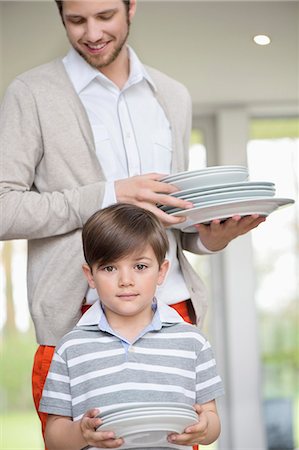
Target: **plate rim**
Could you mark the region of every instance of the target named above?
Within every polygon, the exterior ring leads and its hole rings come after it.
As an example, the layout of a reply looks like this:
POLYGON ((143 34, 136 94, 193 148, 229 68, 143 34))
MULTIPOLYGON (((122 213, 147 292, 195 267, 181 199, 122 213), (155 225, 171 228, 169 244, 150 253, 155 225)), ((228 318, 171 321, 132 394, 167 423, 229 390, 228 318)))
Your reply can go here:
MULTIPOLYGON (((234 194, 230 193, 222 192, 208 195, 209 198, 213 197, 216 199, 214 200, 205 200, 205 196, 193 197, 193 201, 197 200, 196 204, 201 201, 203 205, 211 204, 215 202, 221 204, 222 204, 222 200, 220 196, 223 194, 223 203, 226 203, 226 199, 230 201, 236 200, 249 199, 261 198, 263 195, 267 198, 273 198, 276 192, 269 191, 269 195, 262 191, 264 190, 260 190, 255 194, 249 195, 251 194, 244 191, 244 195, 239 197, 232 197, 226 194, 234 194), (214 197, 217 196, 218 196, 218 199, 214 197)), ((170 207, 161 207, 160 209, 168 214, 175 214, 170 211, 175 211, 179 212, 182 211, 186 211, 186 209, 176 208, 167 209, 170 207)), ((195 208, 188 208, 187 211, 194 209, 195 208)), ((192 202, 192 197, 188 200, 192 202)), ((240 194, 236 190, 235 194, 236 193, 240 194)))
POLYGON ((175 192, 168 195, 177 198, 182 198, 187 195, 190 195, 195 192, 204 193, 208 191, 211 191, 225 189, 230 190, 234 189, 238 189, 242 190, 246 188, 251 189, 256 189, 260 188, 272 190, 276 190, 275 183, 271 182, 256 182, 242 181, 244 182, 227 183, 215 185, 211 185, 202 187, 197 187, 175 192))
POLYGON ((168 175, 159 180, 164 182, 167 179, 185 176, 187 174, 192 174, 196 175, 200 172, 206 172, 204 173, 213 172, 218 172, 235 171, 239 171, 248 173, 249 169, 245 166, 231 165, 232 166, 226 165, 228 166, 224 165, 223 166, 219 165, 221 166, 207 166, 206 168, 191 170, 183 171, 168 175))
POLYGON ((189 411, 193 409, 191 404, 180 402, 130 402, 126 403, 120 403, 112 405, 107 405, 99 408, 101 412, 98 416, 103 416, 110 413, 115 412, 131 410, 142 407, 149 407, 147 406, 154 407, 158 406, 169 407, 180 407, 189 411))
POLYGON ((180 216, 185 215, 181 213, 191 212, 192 211, 210 207, 226 205, 228 204, 243 203, 257 202, 259 203, 266 202, 277 203, 279 207, 287 204, 291 204, 295 203, 295 200, 290 198, 270 197, 261 197, 259 198, 255 198, 253 199, 251 198, 247 200, 246 199, 242 199, 238 201, 238 199, 234 199, 230 201, 226 202, 211 202, 211 204, 207 205, 200 206, 183 210, 171 215, 177 215, 179 214, 180 216))
MULTIPOLYGON (((216 213, 215 208, 223 206, 228 207, 232 205, 236 207, 241 203, 242 207, 248 206, 252 206, 252 209, 248 209, 245 211, 232 212, 227 209, 227 212, 219 212, 217 215, 213 214, 208 215, 205 219, 200 221, 191 217, 187 217, 186 221, 176 225, 173 225, 172 228, 178 229, 184 232, 198 232, 194 226, 194 225, 198 223, 207 223, 215 219, 227 219, 235 215, 239 215, 243 216, 255 214, 259 214, 261 216, 266 216, 266 217, 280 207, 282 207, 296 203, 294 199, 286 198, 273 198, 270 197, 265 199, 265 198, 245 200, 232 202, 227 202, 218 204, 216 203, 209 205, 193 208, 193 211, 207 210, 203 212, 207 213, 206 214, 210 211, 216 213), (257 207, 264 204, 265 209, 265 205, 272 206, 271 210, 263 211, 257 211, 257 207), (255 208, 254 204, 258 204, 255 208)), ((183 211, 180 213, 172 214, 181 216, 183 211)))
POLYGON ((182 186, 189 186, 193 184, 194 188, 201 187, 197 185, 202 182, 202 188, 211 184, 215 186, 220 185, 227 184, 230 179, 235 175, 239 178, 233 182, 241 182, 241 181, 245 182, 248 178, 248 176, 243 174, 243 177, 241 173, 232 174, 230 171, 224 174, 215 174, 213 182, 209 179, 212 178, 205 174, 198 176, 188 177, 173 181, 169 183, 176 187, 180 190, 190 189, 190 187, 182 188, 182 186), (218 177, 219 181, 216 181, 218 177))

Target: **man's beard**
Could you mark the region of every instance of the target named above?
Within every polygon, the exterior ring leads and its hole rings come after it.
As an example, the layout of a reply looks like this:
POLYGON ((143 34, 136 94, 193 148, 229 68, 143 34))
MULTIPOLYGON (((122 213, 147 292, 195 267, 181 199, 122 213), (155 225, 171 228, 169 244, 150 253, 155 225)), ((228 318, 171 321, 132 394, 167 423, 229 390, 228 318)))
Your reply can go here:
POLYGON ((84 58, 86 62, 96 69, 99 70, 102 68, 109 66, 110 64, 114 62, 120 53, 127 40, 129 33, 129 23, 128 25, 128 29, 126 35, 119 45, 118 46, 112 53, 107 60, 103 61, 101 61, 102 56, 100 55, 91 55, 83 53, 80 49, 76 49, 79 54, 84 58), (99 59, 99 61, 96 60, 99 59))

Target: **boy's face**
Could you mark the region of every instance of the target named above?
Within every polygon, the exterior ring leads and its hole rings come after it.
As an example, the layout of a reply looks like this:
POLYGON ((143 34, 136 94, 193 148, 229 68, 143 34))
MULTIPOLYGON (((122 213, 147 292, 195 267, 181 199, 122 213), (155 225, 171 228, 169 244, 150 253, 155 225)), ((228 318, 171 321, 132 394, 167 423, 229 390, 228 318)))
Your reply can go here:
POLYGON ((151 315, 151 308, 152 300, 155 294, 156 287, 162 283, 168 270, 168 260, 164 261, 160 268, 155 254, 151 246, 147 246, 142 252, 137 252, 119 260, 103 266, 93 265, 92 270, 86 265, 83 266, 83 270, 87 278, 91 288, 96 288, 102 303, 105 307, 105 312, 108 320, 121 316, 128 317, 134 316, 137 319, 145 319, 151 315))
POLYGON ((124 45, 127 39, 129 31, 129 24, 135 12, 136 0, 131 1, 128 13, 122 0, 68 0, 63 3, 63 18, 68 37, 71 44, 86 61, 92 66, 99 70, 110 65, 118 56, 126 51, 124 45))

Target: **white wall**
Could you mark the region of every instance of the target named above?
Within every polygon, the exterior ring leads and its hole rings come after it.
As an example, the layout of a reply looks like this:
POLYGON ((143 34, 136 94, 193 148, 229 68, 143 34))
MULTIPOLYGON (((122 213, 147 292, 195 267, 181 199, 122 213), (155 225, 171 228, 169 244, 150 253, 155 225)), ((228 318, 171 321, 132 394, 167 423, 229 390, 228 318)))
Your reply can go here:
POLYGON ((68 48, 68 44, 63 27, 61 23, 56 5, 54 1, 10 1, 0 1, 1 6, 2 20, 1 33, 3 44, 3 78, 1 84, 2 91, 16 75, 37 65, 45 63, 52 59, 65 54, 68 48))
MULTIPOLYGON (((282 107, 287 104, 298 105, 299 95, 299 1, 213 1, 187 0, 173 1, 139 0, 135 19, 133 21, 130 40, 137 52, 145 62, 162 70, 186 84, 191 93, 195 112, 205 113, 211 109, 231 105, 277 105, 282 107), (269 46, 263 48, 252 43, 252 36, 256 33, 269 33, 274 42, 269 46)), ((6 86, 16 74, 65 53, 68 45, 54 0, 48 1, 0 1, 3 24, 2 29, 4 69, 2 86, 6 86)))
POLYGON ((290 1, 246 1, 231 2, 207 1, 152 1, 139 3, 137 11, 138 18, 133 25, 132 43, 148 63, 153 64, 185 83, 190 90, 196 107, 202 110, 208 105, 250 104, 264 102, 268 103, 298 100, 298 31, 299 3, 290 1), (268 33, 272 38, 272 45, 265 47, 258 46, 252 42, 252 37, 258 33, 268 33))

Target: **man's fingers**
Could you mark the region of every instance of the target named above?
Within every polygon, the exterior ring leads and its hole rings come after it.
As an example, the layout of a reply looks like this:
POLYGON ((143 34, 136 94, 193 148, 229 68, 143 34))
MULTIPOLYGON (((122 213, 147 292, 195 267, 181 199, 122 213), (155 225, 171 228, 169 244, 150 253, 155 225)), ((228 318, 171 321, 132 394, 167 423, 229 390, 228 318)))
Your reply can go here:
POLYGON ((189 209, 193 207, 193 203, 192 202, 181 199, 167 195, 160 194, 156 194, 154 198, 156 199, 155 203, 159 204, 176 208, 185 209, 189 209))

